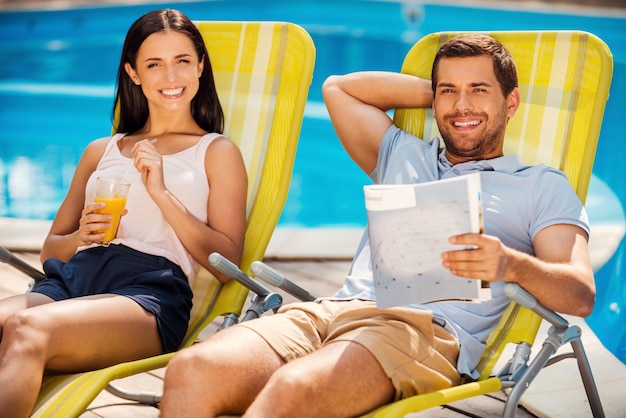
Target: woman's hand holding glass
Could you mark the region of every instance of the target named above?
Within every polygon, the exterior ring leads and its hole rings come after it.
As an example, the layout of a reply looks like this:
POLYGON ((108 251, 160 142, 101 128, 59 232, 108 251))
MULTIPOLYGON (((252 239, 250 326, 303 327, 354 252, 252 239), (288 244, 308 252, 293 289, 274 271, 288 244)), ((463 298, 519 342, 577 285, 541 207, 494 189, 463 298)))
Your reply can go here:
MULTIPOLYGON (((106 229, 112 226, 113 216, 109 214, 97 213, 95 211, 102 210, 107 204, 100 202, 95 202, 90 204, 89 204, 83 209, 79 223, 78 234, 79 246, 88 245, 101 242, 104 238, 106 229)), ((127 212, 125 208, 122 213, 123 217, 127 212)))

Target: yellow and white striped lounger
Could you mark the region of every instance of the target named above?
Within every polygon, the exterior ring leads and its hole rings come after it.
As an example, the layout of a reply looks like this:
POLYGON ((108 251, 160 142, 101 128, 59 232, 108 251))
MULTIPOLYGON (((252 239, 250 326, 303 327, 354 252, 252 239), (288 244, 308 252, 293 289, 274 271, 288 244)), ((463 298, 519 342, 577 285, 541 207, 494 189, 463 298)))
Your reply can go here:
MULTIPOLYGON (((516 61, 522 102, 514 118, 510 121, 506 131, 505 154, 517 153, 528 164, 545 163, 564 171, 581 200, 585 202, 606 102, 608 98, 613 69, 612 55, 605 43, 593 34, 579 31, 505 31, 488 33, 507 46, 516 61)), ((522 304, 512 301, 497 327, 488 338, 486 349, 477 367, 481 375, 479 379, 433 393, 414 396, 380 408, 366 415, 372 417, 396 417, 507 388, 511 391, 502 416, 512 417, 523 393, 543 367, 563 358, 551 358, 559 346, 571 343, 580 371, 594 417, 604 416, 598 394, 580 338, 580 329, 554 313, 546 310, 539 315, 526 307, 534 305, 533 299, 520 297, 522 304), (504 374, 492 375, 492 371, 508 343, 519 345, 521 370, 512 376, 513 369, 504 370, 504 374), (523 355, 524 345, 532 346, 543 318, 553 324, 547 341, 531 363, 523 355)), ((401 71, 430 79, 433 57, 440 46, 458 33, 446 32, 428 35, 417 42, 407 55, 401 71)), ((397 125, 421 138, 429 139, 439 134, 429 109, 398 109, 393 116, 397 125)), ((508 286, 507 295, 524 294, 520 287, 508 286)))

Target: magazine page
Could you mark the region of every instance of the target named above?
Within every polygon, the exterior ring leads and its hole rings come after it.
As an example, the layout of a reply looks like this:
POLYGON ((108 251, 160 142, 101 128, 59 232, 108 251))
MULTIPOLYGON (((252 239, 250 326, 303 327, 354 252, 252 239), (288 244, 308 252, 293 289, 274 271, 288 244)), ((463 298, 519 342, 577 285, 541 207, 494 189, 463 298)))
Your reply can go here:
POLYGON ((442 264, 441 253, 461 247, 448 243, 449 236, 471 232, 482 232, 482 207, 480 193, 480 174, 467 175, 420 184, 396 185, 369 185, 364 187, 372 263, 378 308, 380 308, 449 299, 475 299, 479 298, 480 280, 464 278, 452 275, 442 264))

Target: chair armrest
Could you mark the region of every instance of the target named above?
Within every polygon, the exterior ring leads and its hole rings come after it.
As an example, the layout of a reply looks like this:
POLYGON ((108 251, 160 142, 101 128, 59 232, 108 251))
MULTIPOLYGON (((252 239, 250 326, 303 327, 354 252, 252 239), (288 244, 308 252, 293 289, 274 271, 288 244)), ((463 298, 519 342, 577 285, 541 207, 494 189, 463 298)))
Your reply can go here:
POLYGON ((504 290, 505 295, 526 308, 531 310, 556 327, 561 328, 565 328, 569 326, 569 322, 564 318, 562 316, 551 310, 546 308, 541 304, 529 293, 516 283, 506 283, 504 290))

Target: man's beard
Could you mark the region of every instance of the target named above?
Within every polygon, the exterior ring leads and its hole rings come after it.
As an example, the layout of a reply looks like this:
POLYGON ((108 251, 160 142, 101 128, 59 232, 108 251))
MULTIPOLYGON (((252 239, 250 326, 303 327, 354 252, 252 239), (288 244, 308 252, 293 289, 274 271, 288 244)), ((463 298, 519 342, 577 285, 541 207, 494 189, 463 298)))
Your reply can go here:
MULTIPOLYGON (((492 154, 501 147, 501 141, 504 136, 507 115, 505 110, 502 114, 498 116, 495 124, 494 124, 484 132, 481 138, 477 139, 475 138, 468 141, 463 139, 466 134, 460 134, 454 133, 449 135, 450 129, 440 130, 441 137, 445 144, 446 150, 448 154, 464 159, 481 159, 488 155, 492 154), (452 139, 452 135, 456 136, 456 141, 452 139), (500 122, 502 118, 505 122, 500 122)), ((466 117, 479 117, 485 124, 489 119, 488 115, 483 113, 471 114, 467 113, 462 115, 447 115, 443 117, 443 122, 444 126, 450 126, 448 121, 453 118, 466 117)))

